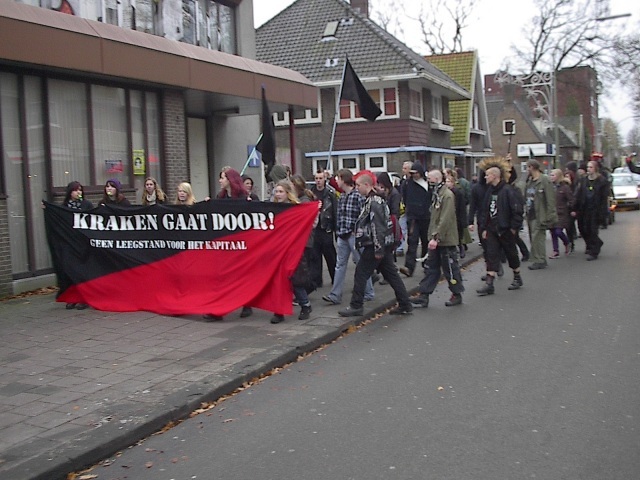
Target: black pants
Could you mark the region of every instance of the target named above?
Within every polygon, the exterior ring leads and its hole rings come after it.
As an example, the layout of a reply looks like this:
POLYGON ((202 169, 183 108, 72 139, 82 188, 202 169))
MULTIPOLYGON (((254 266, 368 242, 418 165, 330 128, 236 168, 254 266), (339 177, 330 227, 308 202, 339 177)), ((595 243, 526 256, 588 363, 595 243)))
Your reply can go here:
POLYGON ((363 247, 361 252, 361 256, 355 270, 353 291, 350 303, 351 309, 360 309, 363 305, 364 294, 366 282, 371 276, 376 268, 392 288, 400 307, 410 307, 410 300, 405 286, 397 270, 393 260, 393 246, 386 247, 382 260, 376 260, 373 246, 363 247))
POLYGON ((315 286, 319 287, 323 285, 322 257, 325 259, 332 283, 334 278, 336 263, 336 252, 334 243, 333 232, 328 232, 316 228, 314 231, 314 238, 311 259, 311 264, 312 280, 315 286))
POLYGON ((500 235, 496 232, 489 229, 485 240, 486 248, 486 253, 487 271, 497 272, 500 267, 501 256, 504 254, 511 269, 518 269, 520 266, 520 260, 518 255, 517 244, 518 235, 513 233, 509 230, 500 235))
POLYGON ((407 218, 407 230, 408 234, 407 245, 407 250, 405 260, 405 265, 412 273, 415 269, 417 255, 418 243, 422 243, 422 257, 427 253, 427 245, 429 240, 428 235, 429 219, 417 219, 407 218))
POLYGON ((586 249, 592 256, 596 257, 599 255, 602 246, 604 242, 599 238, 599 232, 600 222, 596 217, 596 215, 591 215, 585 214, 582 219, 582 235, 586 245, 586 249))
POLYGON ((419 287, 420 293, 429 295, 433 293, 439 281, 442 273, 447 281, 451 292, 455 294, 460 294, 464 292, 464 288, 458 260, 458 250, 457 246, 439 246, 434 250, 430 250, 427 258, 423 263, 425 275, 421 281, 419 287))

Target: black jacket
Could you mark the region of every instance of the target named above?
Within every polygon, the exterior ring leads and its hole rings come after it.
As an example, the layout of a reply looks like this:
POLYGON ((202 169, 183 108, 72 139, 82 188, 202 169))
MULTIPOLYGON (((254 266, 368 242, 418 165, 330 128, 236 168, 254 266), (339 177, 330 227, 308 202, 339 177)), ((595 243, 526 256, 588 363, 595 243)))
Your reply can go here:
POLYGON ((524 200, 518 189, 501 181, 495 186, 488 186, 483 203, 483 214, 479 218, 479 229, 484 230, 488 228, 491 214, 496 215, 497 221, 497 233, 502 234, 508 230, 519 231, 523 224, 524 200), (494 208, 497 208, 497 212, 492 212, 492 197, 496 195, 496 200, 494 208))
POLYGON ((365 204, 355 224, 355 242, 357 248, 364 247, 373 246, 376 255, 383 255, 386 247, 394 244, 394 240, 393 225, 390 216, 389 208, 384 199, 372 191, 366 199, 365 204))

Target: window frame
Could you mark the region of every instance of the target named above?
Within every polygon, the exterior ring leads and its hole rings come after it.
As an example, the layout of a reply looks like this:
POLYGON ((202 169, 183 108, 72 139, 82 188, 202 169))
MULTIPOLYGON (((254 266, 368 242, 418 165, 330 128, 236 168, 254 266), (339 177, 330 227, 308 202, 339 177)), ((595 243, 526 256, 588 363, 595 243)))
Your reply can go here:
MULTIPOLYGON (((383 101, 376 101, 377 106, 382 110, 382 114, 376 120, 393 119, 400 118, 399 107, 399 90, 397 82, 390 83, 388 82, 374 88, 368 88, 367 91, 375 101, 376 100, 371 93, 377 91, 379 99, 383 101), (394 89, 394 102, 395 114, 386 115, 384 105, 391 102, 386 102, 385 97, 385 90, 394 89)), ((343 123, 367 121, 366 119, 358 115, 356 115, 358 111, 355 102, 347 100, 340 100, 338 107, 338 123, 343 123), (349 113, 349 117, 342 117, 342 109, 347 107, 347 103, 348 101, 349 113)), ((336 92, 336 97, 340 94, 338 89, 336 92)))

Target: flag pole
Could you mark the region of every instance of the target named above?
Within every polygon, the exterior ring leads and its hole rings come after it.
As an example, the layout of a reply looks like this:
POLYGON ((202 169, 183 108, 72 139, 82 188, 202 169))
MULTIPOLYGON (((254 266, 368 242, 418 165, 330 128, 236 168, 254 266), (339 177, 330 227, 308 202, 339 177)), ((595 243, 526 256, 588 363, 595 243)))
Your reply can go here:
POLYGON ((329 149, 327 163, 330 171, 334 173, 332 161, 332 154, 334 142, 335 134, 339 112, 339 107, 343 89, 346 70, 346 66, 348 61, 348 56, 345 55, 345 59, 339 91, 336 101, 336 105, 332 130, 329 149))
POLYGON ((256 147, 258 143, 259 143, 263 136, 263 133, 261 133, 255 143, 252 150, 247 159, 240 173, 240 175, 244 175, 245 172, 250 162, 256 151, 256 147))

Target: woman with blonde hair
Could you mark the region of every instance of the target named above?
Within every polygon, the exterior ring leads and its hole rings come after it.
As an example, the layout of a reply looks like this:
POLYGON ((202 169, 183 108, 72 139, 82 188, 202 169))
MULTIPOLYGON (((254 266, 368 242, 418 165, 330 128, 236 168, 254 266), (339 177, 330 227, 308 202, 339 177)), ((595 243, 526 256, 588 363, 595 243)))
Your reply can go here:
POLYGON ((166 195, 160 187, 157 182, 155 178, 151 177, 147 177, 145 180, 144 189, 142 195, 141 204, 147 206, 158 204, 163 204, 167 201, 166 195))
MULTIPOLYGON (((305 285, 309 284, 310 278, 309 263, 308 261, 311 249, 308 241, 298 266, 291 279, 294 297, 296 302, 301 308, 298 320, 307 320, 310 316, 312 309, 311 305, 305 285)), ((276 203, 284 203, 297 204, 301 203, 296 192, 296 188, 290 180, 280 180, 276 184, 273 190, 273 201, 276 203)), ((284 321, 284 315, 275 313, 270 322, 276 324, 284 321)))
POLYGON ((551 259, 556 259, 560 257, 559 248, 559 239, 563 242, 565 249, 565 255, 570 255, 570 242, 564 230, 569 228, 570 224, 570 217, 574 202, 574 198, 569 180, 565 178, 561 169, 553 169, 549 174, 549 178, 555 187, 556 195, 556 208, 558 220, 555 224, 550 227, 551 236, 552 240, 553 252, 549 257, 551 259))
POLYGON ((176 205, 185 205, 190 206, 196 203, 196 199, 193 193, 192 187, 190 183, 186 182, 181 182, 177 188, 176 205))

